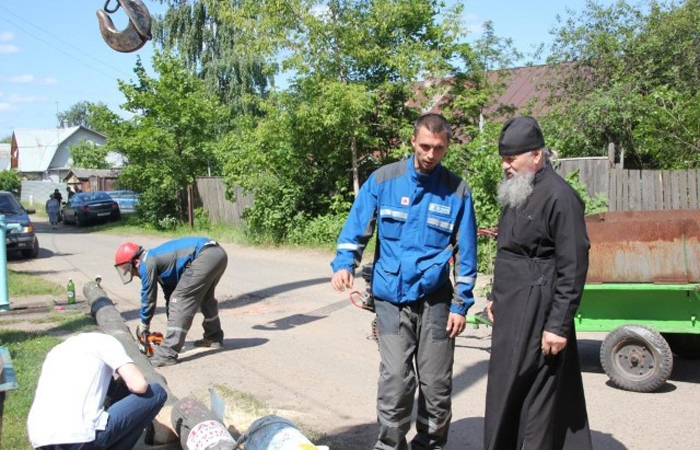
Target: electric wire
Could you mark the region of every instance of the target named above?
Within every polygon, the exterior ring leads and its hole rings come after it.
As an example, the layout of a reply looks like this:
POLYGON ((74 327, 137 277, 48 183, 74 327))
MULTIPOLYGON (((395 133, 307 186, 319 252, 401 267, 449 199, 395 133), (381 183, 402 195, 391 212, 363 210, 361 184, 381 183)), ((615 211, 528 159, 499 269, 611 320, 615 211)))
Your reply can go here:
MULTIPOLYGON (((79 62, 85 66, 111 79, 115 78, 113 74, 109 74, 68 52, 56 46, 47 40, 35 34, 4 16, 0 14, 0 19, 11 24, 31 37, 45 44, 55 50, 79 62)), ((55 40, 79 52, 88 58, 113 70, 121 75, 130 76, 129 74, 118 68, 92 56, 84 54, 82 50, 53 34, 43 28, 32 23, 14 13, 0 4, 0 9, 22 21, 46 34, 55 40)))

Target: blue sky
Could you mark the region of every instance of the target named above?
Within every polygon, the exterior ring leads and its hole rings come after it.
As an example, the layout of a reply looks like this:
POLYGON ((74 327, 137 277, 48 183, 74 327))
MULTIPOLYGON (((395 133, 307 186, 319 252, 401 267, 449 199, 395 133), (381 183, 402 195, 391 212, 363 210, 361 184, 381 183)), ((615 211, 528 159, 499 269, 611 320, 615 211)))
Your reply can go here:
MULTIPOLYGON (((122 113, 118 106, 125 101, 117 85, 117 79, 130 80, 135 78, 133 70, 138 55, 149 66, 153 47, 150 43, 135 53, 123 54, 110 49, 101 37, 95 12, 104 6, 104 0, 13 0, 0 2, 0 139, 10 135, 15 128, 56 128, 56 114, 81 101, 103 102, 116 112, 122 113)), ((585 0, 531 0, 527 2, 512 0, 466 1, 464 23, 476 37, 481 24, 489 20, 493 22, 497 36, 513 38, 520 51, 531 51, 538 43, 550 41, 549 31, 556 22, 556 14, 564 14, 566 9, 579 10, 585 6, 585 0)), ((143 0, 147 7, 156 14, 165 10, 157 0, 143 0)), ((118 28, 123 28, 126 23, 124 13, 120 11, 112 16, 118 28)), ((603 4, 611 4, 614 0, 597 0, 603 4)))

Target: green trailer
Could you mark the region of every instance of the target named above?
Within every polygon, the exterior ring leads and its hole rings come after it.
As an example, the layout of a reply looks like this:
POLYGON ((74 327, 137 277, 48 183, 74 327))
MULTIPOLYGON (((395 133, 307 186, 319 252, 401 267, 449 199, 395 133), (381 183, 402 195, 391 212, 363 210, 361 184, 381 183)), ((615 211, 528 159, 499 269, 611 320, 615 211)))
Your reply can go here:
MULTIPOLYGON (((700 358, 700 210, 675 210, 671 211, 611 212, 588 216, 586 220, 588 233, 591 244, 589 269, 580 306, 575 317, 576 332, 608 332, 601 346, 600 359, 603 369, 614 384, 623 389, 638 392, 652 392, 664 385, 670 376, 673 368, 673 356, 700 358)), ((482 313, 468 317, 468 321, 476 326, 489 323, 482 313)))
POLYGON ((663 386, 670 376, 673 365, 673 352, 682 357, 699 357, 700 350, 700 284, 621 284, 587 284, 575 320, 576 332, 609 332, 601 344, 600 359, 603 369, 614 384, 623 389, 639 392, 652 392, 663 386))
POLYGON ((700 357, 700 226, 700 210, 673 210, 669 211, 609 212, 586 217, 588 232, 591 244, 589 270, 581 304, 575 317, 576 332, 608 332, 601 346, 600 359, 603 369, 614 384, 623 389, 639 392, 652 392, 663 386, 670 376, 673 365, 673 353, 680 357, 700 357))

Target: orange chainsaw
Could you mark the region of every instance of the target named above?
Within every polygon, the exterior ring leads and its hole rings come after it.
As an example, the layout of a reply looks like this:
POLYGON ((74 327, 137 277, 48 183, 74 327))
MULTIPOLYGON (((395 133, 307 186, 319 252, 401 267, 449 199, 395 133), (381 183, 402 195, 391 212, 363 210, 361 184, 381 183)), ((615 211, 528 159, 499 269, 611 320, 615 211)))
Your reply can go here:
POLYGON ((164 339, 163 335, 159 332, 154 332, 144 331, 139 335, 137 337, 139 351, 149 357, 152 357, 155 347, 160 346, 164 339))

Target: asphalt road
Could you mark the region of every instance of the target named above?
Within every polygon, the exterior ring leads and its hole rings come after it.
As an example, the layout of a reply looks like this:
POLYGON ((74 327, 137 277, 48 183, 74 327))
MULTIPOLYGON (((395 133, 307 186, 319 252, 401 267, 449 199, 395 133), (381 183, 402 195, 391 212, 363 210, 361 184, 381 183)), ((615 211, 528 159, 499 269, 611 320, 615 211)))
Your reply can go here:
MULTIPOLYGON (((337 448, 350 450, 371 448, 376 435, 375 395, 379 358, 376 344, 369 339, 371 314, 353 307, 346 293, 337 293, 330 288, 330 253, 252 248, 223 244, 229 255, 229 264, 217 290, 221 319, 226 335, 224 348, 219 350, 193 349, 190 344, 201 336, 200 315, 196 318, 178 365, 160 369, 174 394, 181 398, 189 395, 202 396, 212 385, 223 385, 230 389, 249 393, 276 410, 278 414, 324 432, 338 444, 337 448)), ((682 449, 699 448, 696 432, 700 405, 700 361, 676 359, 671 379, 660 392, 649 394, 630 393, 611 386, 597 359, 603 334, 579 333, 579 345, 590 422, 595 449, 682 449)), ((62 227, 54 231, 39 221, 37 225, 42 250, 37 260, 10 260, 11 269, 35 274, 62 284, 73 278, 81 300, 83 284, 99 275, 103 277, 102 286, 133 330, 138 322, 139 282, 122 285, 113 266, 113 256, 118 244, 130 239, 148 248, 164 241, 156 238, 91 233, 89 228, 62 227)), ((469 328, 457 340, 453 418, 448 450, 482 448, 484 403, 490 346, 490 330, 469 328)), ((165 314, 160 301, 151 329, 165 331, 165 314)), ((483 307, 484 299, 479 297, 474 312, 483 307)), ((356 288, 364 289, 362 280, 357 280, 356 288)))

